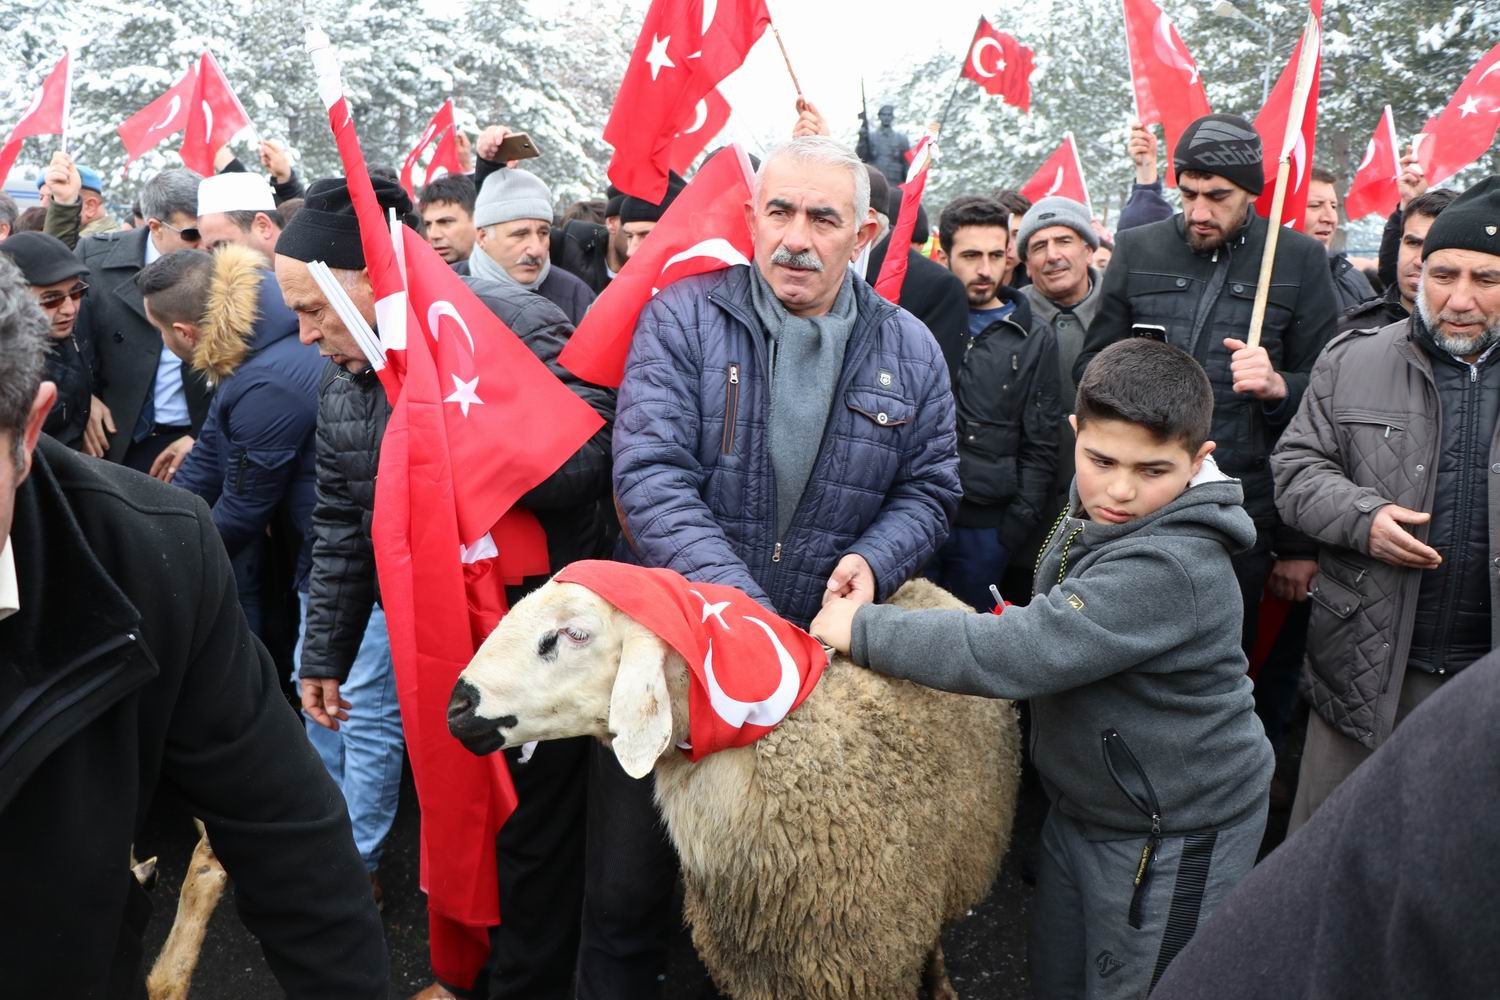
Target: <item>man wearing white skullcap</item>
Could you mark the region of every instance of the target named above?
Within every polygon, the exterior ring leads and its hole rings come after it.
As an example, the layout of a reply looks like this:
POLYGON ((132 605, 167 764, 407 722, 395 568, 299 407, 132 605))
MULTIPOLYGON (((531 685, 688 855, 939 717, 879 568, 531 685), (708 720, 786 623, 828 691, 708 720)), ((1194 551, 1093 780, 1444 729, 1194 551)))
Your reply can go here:
POLYGON ((247 246, 261 253, 269 261, 274 259, 274 248, 281 231, 281 219, 277 212, 272 189, 264 177, 250 172, 229 172, 205 178, 199 185, 198 198, 199 229, 202 234, 202 247, 210 251, 223 244, 231 243, 247 246))

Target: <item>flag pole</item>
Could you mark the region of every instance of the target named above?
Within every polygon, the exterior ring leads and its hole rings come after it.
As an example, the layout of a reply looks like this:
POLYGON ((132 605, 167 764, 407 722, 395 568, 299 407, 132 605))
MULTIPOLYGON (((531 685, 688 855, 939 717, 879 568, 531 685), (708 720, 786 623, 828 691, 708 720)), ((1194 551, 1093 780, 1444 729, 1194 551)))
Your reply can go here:
POLYGON ((61 142, 61 151, 67 155, 68 142, 69 122, 71 111, 71 95, 73 67, 72 50, 65 50, 66 68, 64 86, 61 142))
POLYGON ((1259 346, 1277 244, 1281 226, 1293 152, 1300 134, 1320 48, 1320 31, 1316 16, 1309 12, 1302 38, 1293 91, 1278 167, 1267 233, 1250 323, 1245 342, 1250 347, 1259 346))
MULTIPOLYGON (((962 81, 965 65, 965 60, 969 58, 973 48, 973 40, 959 63, 958 71, 944 107, 943 113, 939 120, 938 133, 941 134, 946 124, 947 118, 957 91, 962 81)), ((986 20, 982 14, 979 18, 980 25, 986 24, 986 20)))
POLYGON ((769 26, 777 43, 794 86, 798 99, 805 102, 805 98, 799 82, 791 63, 782 39, 775 24, 771 22, 769 26))

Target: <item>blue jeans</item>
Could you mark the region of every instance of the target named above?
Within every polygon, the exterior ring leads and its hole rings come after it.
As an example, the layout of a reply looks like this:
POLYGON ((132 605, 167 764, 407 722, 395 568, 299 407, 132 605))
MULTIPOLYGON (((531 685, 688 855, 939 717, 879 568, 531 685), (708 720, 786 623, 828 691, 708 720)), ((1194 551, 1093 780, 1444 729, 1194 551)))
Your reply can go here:
POLYGON ((996 603, 989 591, 991 584, 999 588, 1009 560, 1009 554, 1000 540, 998 528, 990 527, 980 528, 954 526, 942 547, 925 568, 925 576, 980 612, 991 611, 996 603))
MULTIPOLYGON (((347 681, 340 686, 341 697, 350 703, 349 716, 335 732, 305 718, 307 736, 346 799, 356 845, 368 871, 376 871, 384 841, 390 830, 397 810, 403 760, 403 734, 385 615, 380 607, 374 607, 347 681)), ((300 637, 294 655, 296 666, 292 681, 296 690, 303 643, 300 637)), ((303 621, 307 611, 307 593, 301 594, 303 621)))

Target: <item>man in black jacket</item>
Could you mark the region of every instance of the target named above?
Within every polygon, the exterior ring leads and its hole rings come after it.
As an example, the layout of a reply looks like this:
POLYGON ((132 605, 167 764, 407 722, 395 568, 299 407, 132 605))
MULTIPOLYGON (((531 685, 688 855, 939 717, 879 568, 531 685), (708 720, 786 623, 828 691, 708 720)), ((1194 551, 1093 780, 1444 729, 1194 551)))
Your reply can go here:
MULTIPOLYGON (((345 685, 364 644, 377 590, 371 534, 380 443, 391 408, 369 363, 307 272, 307 260, 327 261, 371 326, 375 323, 372 293, 346 184, 340 179, 314 183, 305 205, 288 226, 277 246, 276 273, 288 306, 298 314, 303 342, 314 344, 333 362, 322 385, 317 434, 317 497, 313 517, 313 557, 300 674, 302 705, 313 722, 346 735, 364 700, 345 685)), ((504 923, 492 932, 490 1000, 570 996, 581 909, 588 739, 541 744, 523 766, 520 751, 506 753, 520 803, 497 839, 504 923)), ((606 425, 553 475, 522 498, 520 505, 535 514, 545 531, 551 568, 605 553, 610 486, 610 438, 615 399, 610 391, 583 383, 556 362, 573 328, 551 302, 522 288, 469 278, 470 287, 565 384, 600 413, 606 425)), ((383 207, 407 213, 411 205, 396 184, 377 178, 373 184, 383 207)), ((425 995, 441 998, 483 983, 438 984, 425 995)), ((538 576, 507 592, 512 603, 546 579, 538 576)), ((378 665, 389 675, 389 654, 378 665)))
POLYGON ((1337 177, 1326 168, 1313 168, 1311 177, 1303 230, 1323 245, 1328 255, 1328 262, 1340 313, 1376 297, 1374 289, 1365 275, 1352 264, 1346 253, 1333 251, 1333 243, 1337 233, 1339 217, 1338 210, 1339 200, 1336 188, 1337 177))
MULTIPOLYGON (((1214 387, 1213 437, 1220 469, 1243 482, 1246 509, 1257 523, 1257 544, 1234 560, 1245 604, 1244 633, 1247 642, 1255 634, 1260 597, 1273 563, 1272 540, 1277 525, 1269 453, 1300 402, 1313 362, 1335 330, 1338 311, 1323 247, 1306 235, 1283 229, 1279 234, 1260 346, 1245 344, 1269 222, 1255 213, 1254 201, 1264 187, 1261 142, 1252 125, 1239 116, 1216 114, 1197 119, 1181 136, 1173 157, 1184 211, 1170 219, 1118 233, 1115 254, 1102 282, 1100 304, 1074 372, 1079 377, 1093 356, 1109 344, 1134 335, 1164 340, 1192 353, 1205 368, 1214 387)), ((1283 559, 1304 553, 1277 550, 1283 559)))
POLYGON ((929 577, 981 611, 995 604, 988 587, 1000 585, 1010 561, 1037 541, 1052 513, 1053 481, 1058 462, 1058 429, 1064 411, 1059 389, 1056 333, 1035 315, 1025 294, 1000 284, 1009 242, 1009 211, 991 199, 964 196, 945 206, 938 225, 941 250, 950 270, 963 284, 969 302, 967 331, 957 343, 946 333, 938 338, 951 374, 957 414, 959 471, 963 494, 954 529, 928 568, 929 577))
MULTIPOLYGON (((890 251, 907 253, 908 267, 897 304, 923 322, 941 345, 946 343, 945 354, 955 346, 963 344, 968 325, 967 299, 962 283, 943 266, 918 252, 911 245, 893 250, 890 246, 892 230, 897 220, 901 191, 891 191, 883 174, 867 163, 871 192, 871 205, 876 211, 880 230, 866 254, 856 261, 857 270, 873 288, 890 251)), ((925 215, 921 215, 912 233, 925 241, 925 215)))
POLYGON ((234 884, 239 917, 260 940, 273 973, 289 996, 362 1000, 387 994, 390 972, 380 924, 338 794, 288 712, 268 655, 250 633, 236 603, 229 561, 202 500, 128 470, 85 458, 39 435, 56 390, 41 380, 45 322, 10 263, 0 260, 0 706, 0 853, 16 860, 6 886, 11 916, 0 939, 0 973, 8 995, 119 998, 144 996, 141 936, 152 906, 126 864, 159 786, 199 817, 234 884))
POLYGON ((138 272, 163 254, 199 245, 196 211, 199 175, 182 168, 160 172, 143 187, 139 198, 146 225, 130 231, 90 236, 80 241, 75 251, 90 270, 91 303, 87 314, 90 337, 97 353, 100 396, 106 416, 117 430, 109 434, 107 459, 165 479, 164 470, 179 464, 191 448, 207 414, 210 389, 205 378, 170 352, 145 314, 142 295, 134 280, 138 272))
POLYGON ((1415 311, 1418 288, 1422 273, 1422 247, 1427 232, 1436 218, 1458 195, 1454 190, 1439 188, 1414 197, 1398 214, 1401 218, 1399 246, 1397 251, 1395 280, 1390 283, 1383 295, 1369 300, 1346 311, 1338 324, 1341 331, 1355 329, 1377 329, 1406 319, 1415 311))

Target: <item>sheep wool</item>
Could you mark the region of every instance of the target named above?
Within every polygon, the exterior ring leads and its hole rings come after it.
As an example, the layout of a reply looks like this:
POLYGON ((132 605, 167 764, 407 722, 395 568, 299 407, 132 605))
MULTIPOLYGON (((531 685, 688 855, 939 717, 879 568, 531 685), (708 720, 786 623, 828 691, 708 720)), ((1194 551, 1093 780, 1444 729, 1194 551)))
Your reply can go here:
POLYGON ((670 570, 595 560, 574 562, 556 575, 556 580, 585 587, 659 637, 686 660, 692 681, 689 692, 689 745, 681 747, 691 761, 730 747, 743 747, 765 736, 812 693, 828 663, 828 655, 818 640, 758 604, 735 587, 693 582, 670 570))

